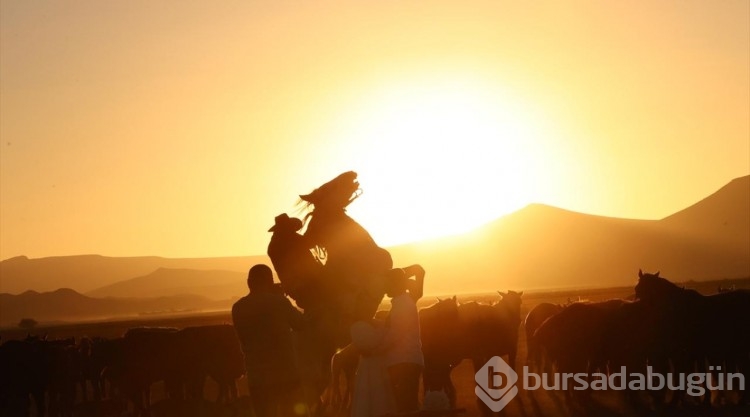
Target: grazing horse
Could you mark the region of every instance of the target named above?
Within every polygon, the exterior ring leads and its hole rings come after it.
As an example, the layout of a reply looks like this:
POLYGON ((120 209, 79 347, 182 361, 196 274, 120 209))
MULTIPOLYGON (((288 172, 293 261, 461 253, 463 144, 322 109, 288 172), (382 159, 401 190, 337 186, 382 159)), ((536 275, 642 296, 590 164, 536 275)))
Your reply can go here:
POLYGON ((48 362, 45 357, 41 342, 25 340, 9 340, 0 345, 0 415, 15 415, 28 416, 30 405, 29 397, 33 398, 37 411, 36 416, 43 417, 46 413, 46 403, 45 394, 48 384, 48 362))
MULTIPOLYGON (((511 291, 504 293, 498 292, 502 300, 492 305, 485 305, 471 302, 460 305, 458 311, 463 343, 460 343, 462 350, 460 359, 471 359, 475 373, 491 358, 495 356, 508 356, 507 362, 515 371, 518 339, 518 330, 521 322, 520 313, 522 292, 511 291)), ((490 414, 490 410, 484 402, 477 398, 477 405, 484 415, 490 414)))
POLYGON ((36 415, 42 417, 48 414, 66 416, 71 415, 76 393, 76 384, 80 378, 74 339, 47 340, 46 336, 42 338, 35 336, 29 336, 24 340, 9 340, 0 347, 0 415, 29 415, 29 396, 33 398, 36 408, 36 415))
POLYGON ((516 361, 518 342, 518 331, 521 321, 520 311, 522 302, 521 298, 523 291, 519 292, 509 291, 505 294, 498 291, 501 300, 492 305, 496 313, 496 322, 500 330, 500 342, 498 347, 503 346, 499 349, 507 351, 509 364, 514 370, 516 367, 516 361))
MULTIPOLYGON (((423 351, 425 355, 424 384, 425 391, 445 391, 449 398, 451 406, 455 407, 455 389, 450 379, 450 372, 464 359, 471 359, 476 372, 493 356, 508 356, 508 364, 514 368, 517 353, 518 331, 520 321, 521 292, 510 291, 506 293, 500 293, 501 301, 491 305, 471 302, 458 305, 452 318, 448 314, 436 315, 443 318, 429 320, 430 311, 426 309, 420 313, 420 325, 422 329, 423 351)), ((484 413, 490 411, 481 401, 476 400, 484 413)), ((438 303, 433 308, 442 308, 444 312, 449 305, 438 303)))
POLYGON ((527 362, 530 366, 534 366, 541 370, 543 365, 541 362, 542 357, 538 347, 533 336, 536 331, 546 320, 562 311, 564 307, 562 305, 549 303, 540 303, 530 310, 524 321, 524 328, 526 337, 527 351, 527 362))
POLYGON ((422 308, 419 312, 422 347, 425 363, 423 371, 423 392, 443 390, 451 400, 451 404, 455 404, 456 393, 450 377, 451 370, 461 361, 456 359, 461 355, 455 340, 460 338, 460 325, 458 319, 458 304, 455 296, 444 300, 438 299, 438 302, 428 307, 422 308))
MULTIPOLYGON (((612 314, 627 301, 616 299, 612 299, 607 301, 592 303, 574 303, 566 307, 562 311, 546 320, 536 331, 532 337, 533 343, 537 346, 544 357, 545 373, 549 373, 554 365, 559 373, 591 373, 597 370, 604 370, 606 365, 601 348, 612 314)), ((568 400, 573 400, 572 386, 565 394, 568 400)))
MULTIPOLYGON (((750 292, 739 290, 712 295, 704 296, 693 290, 681 288, 668 280, 659 276, 659 272, 652 274, 639 271, 639 280, 635 289, 637 298, 656 312, 657 339, 652 342, 670 358, 676 371, 681 372, 690 372, 697 366, 702 371, 707 364, 721 366, 728 372, 740 371, 747 382, 750 377, 750 309, 750 292)), ((749 399, 746 386, 741 393, 741 402, 748 403, 749 399)), ((706 395, 703 402, 710 404, 710 395, 706 395)), ((681 400, 681 396, 676 394, 675 401, 681 400)))

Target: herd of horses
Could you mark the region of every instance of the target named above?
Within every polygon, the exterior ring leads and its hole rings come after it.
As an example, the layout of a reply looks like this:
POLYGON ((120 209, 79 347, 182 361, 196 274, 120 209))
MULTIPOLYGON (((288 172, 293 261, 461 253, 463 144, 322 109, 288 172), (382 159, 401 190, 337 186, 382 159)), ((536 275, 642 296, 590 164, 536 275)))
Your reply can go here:
MULTIPOLYGON (((489 304, 474 302, 459 303, 455 297, 444 299, 419 311, 425 362, 423 385, 425 391, 444 391, 455 408, 456 390, 450 374, 463 360, 470 360, 477 370, 492 356, 501 356, 518 371, 519 330, 525 331, 528 369, 544 372, 579 373, 612 372, 625 365, 629 372, 642 372, 647 365, 663 373, 710 372, 708 367, 744 374, 746 381, 750 374, 750 292, 738 290, 707 296, 679 287, 656 274, 640 274, 633 301, 616 299, 598 302, 577 302, 564 305, 538 304, 521 320, 521 292, 500 293, 499 301, 489 304)), ((71 416, 78 403, 118 403, 121 410, 132 409, 135 415, 148 415, 152 385, 162 381, 166 397, 176 400, 203 399, 207 377, 218 385, 217 403, 230 403, 237 400, 237 382, 244 374, 244 361, 234 328, 226 324, 182 328, 132 328, 121 337, 49 340, 31 336, 24 340, 9 340, 0 345, 0 416, 44 415, 71 416)), ((343 415, 349 408, 359 354, 350 344, 333 355, 327 387, 311 406, 321 415, 343 415)), ((695 399, 683 392, 665 390, 649 392, 624 392, 625 398, 637 407, 688 407, 699 404, 711 406, 711 394, 695 399)), ((580 402, 590 400, 590 391, 564 393, 568 401, 580 402)), ((748 394, 745 386, 731 402, 747 404, 748 394)), ((388 312, 380 312, 375 316, 382 319, 388 312)), ((96 415, 108 415, 102 407, 96 415)), ((479 402, 480 410, 489 411, 479 402)))
MULTIPOLYGON (((647 374, 647 367, 651 367, 651 373, 675 375, 697 373, 718 377, 719 373, 741 374, 745 382, 750 378, 750 292, 741 289, 705 296, 691 289, 685 289, 660 276, 639 271, 634 302, 616 299, 593 303, 576 303, 564 306, 543 303, 535 307, 527 316, 525 326, 528 344, 528 358, 534 369, 547 373, 553 368, 562 373, 605 373, 619 370, 624 366, 628 373, 647 374)), ((634 407, 674 407, 695 404, 700 401, 707 406, 711 406, 712 398, 710 389, 698 400, 689 397, 684 389, 673 390, 663 389, 655 391, 636 392, 625 390, 625 396, 634 407)), ((750 402, 746 386, 740 386, 736 402, 746 405, 750 402)), ((578 393, 584 400, 589 392, 578 393)), ((717 391, 713 397, 727 392, 717 391)), ((569 390, 568 395, 572 397, 576 393, 569 390)))
POLYGON ((36 416, 72 416, 80 397, 82 404, 95 404, 92 415, 117 415, 131 407, 135 415, 145 415, 151 403, 151 390, 154 383, 161 381, 169 398, 178 399, 202 398, 207 377, 213 379, 218 387, 217 402, 225 402, 237 397, 237 381, 244 373, 244 359, 233 325, 226 324, 182 328, 154 327, 131 328, 121 337, 114 338, 84 337, 77 341, 73 338, 50 340, 29 335, 25 340, 9 340, 0 345, 0 416, 29 416, 33 401, 36 416))

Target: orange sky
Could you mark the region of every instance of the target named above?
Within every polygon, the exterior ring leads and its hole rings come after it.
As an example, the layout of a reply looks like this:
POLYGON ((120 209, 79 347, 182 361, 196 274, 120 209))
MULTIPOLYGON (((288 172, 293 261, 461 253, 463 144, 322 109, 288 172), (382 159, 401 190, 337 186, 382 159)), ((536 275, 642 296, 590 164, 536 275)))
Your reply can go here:
POLYGON ((179 257, 263 254, 274 215, 293 210, 296 197, 346 170, 359 171, 364 194, 349 211, 384 245, 466 230, 535 201, 587 213, 634 218, 658 219, 696 202, 734 178, 750 173, 750 4, 746 0, 634 2, 409 1, 221 2, 192 1, 62 2, 2 0, 0 14, 0 260, 21 254, 32 257, 93 253, 115 256, 152 255, 179 257))

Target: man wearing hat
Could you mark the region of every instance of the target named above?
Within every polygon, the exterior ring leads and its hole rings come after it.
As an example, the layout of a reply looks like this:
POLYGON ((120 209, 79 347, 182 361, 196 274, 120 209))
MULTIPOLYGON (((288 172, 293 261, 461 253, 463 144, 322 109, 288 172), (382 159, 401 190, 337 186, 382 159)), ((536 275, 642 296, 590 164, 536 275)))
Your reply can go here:
POLYGON ((302 397, 301 377, 297 368, 292 334, 293 330, 302 330, 305 325, 303 316, 277 288, 273 281, 273 272, 266 264, 259 264, 250 268, 247 281, 249 294, 237 301, 232 308, 233 323, 243 350, 248 386, 252 407, 257 417, 273 417, 294 415, 294 407, 306 409, 302 397))
POLYGON ((336 336, 338 328, 338 308, 333 289, 325 287, 323 277, 323 266, 312 254, 307 238, 297 232, 302 228, 303 222, 297 218, 290 218, 286 213, 276 216, 274 226, 268 230, 273 233, 267 252, 277 273, 284 292, 295 301, 298 307, 303 308, 308 321, 307 326, 308 331, 300 334, 311 347, 308 352, 313 360, 318 363, 317 372, 307 369, 316 375, 311 378, 318 378, 324 386, 330 379, 330 364, 331 358, 337 347, 336 336))
POLYGON ((275 217, 275 224, 268 230, 273 233, 267 252, 284 290, 296 303, 299 307, 305 309, 316 301, 318 288, 323 265, 319 263, 312 253, 305 237, 297 232, 302 228, 303 223, 300 219, 291 217, 284 213, 275 217))

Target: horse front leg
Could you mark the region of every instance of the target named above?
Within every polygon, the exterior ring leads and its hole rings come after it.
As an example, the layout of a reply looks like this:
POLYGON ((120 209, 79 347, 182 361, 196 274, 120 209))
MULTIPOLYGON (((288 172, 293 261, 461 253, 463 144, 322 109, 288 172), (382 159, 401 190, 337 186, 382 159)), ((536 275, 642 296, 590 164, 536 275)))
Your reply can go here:
POLYGON ((423 385, 423 394, 425 395, 431 391, 441 391, 445 393, 448 398, 451 409, 456 407, 456 390, 451 379, 451 372, 454 367, 452 364, 439 361, 426 360, 422 375, 423 385))
MULTIPOLYGON (((480 411, 483 416, 491 416, 493 413, 491 409, 477 396, 476 401, 477 407, 480 411)), ((476 357, 472 359, 473 369, 475 374, 484 366, 488 359, 484 357, 476 357)))

